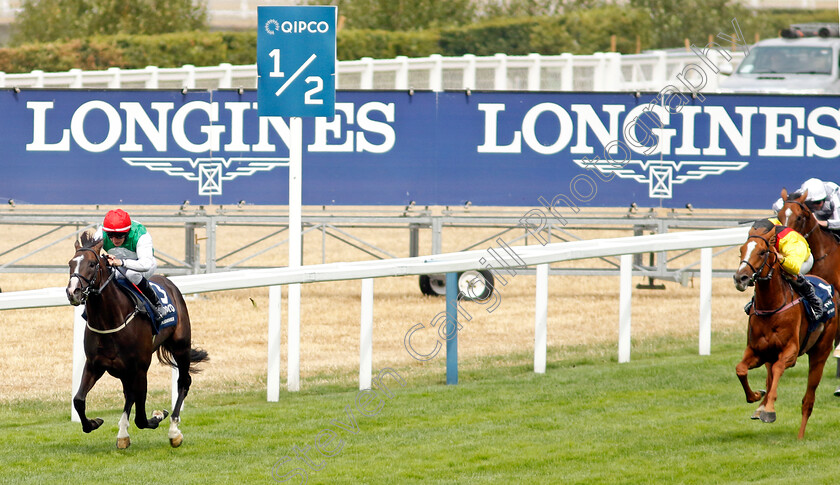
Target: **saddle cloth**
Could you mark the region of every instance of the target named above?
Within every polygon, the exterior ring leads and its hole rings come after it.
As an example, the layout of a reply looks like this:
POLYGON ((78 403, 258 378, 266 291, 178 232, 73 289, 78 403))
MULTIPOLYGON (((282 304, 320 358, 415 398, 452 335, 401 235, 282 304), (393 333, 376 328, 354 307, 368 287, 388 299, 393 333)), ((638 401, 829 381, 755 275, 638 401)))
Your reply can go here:
POLYGON ((151 305, 135 285, 125 278, 118 277, 114 280, 132 296, 135 301, 140 303, 152 322, 153 333, 156 334, 162 329, 176 325, 178 321, 176 309, 165 289, 156 283, 149 281, 149 284, 157 294, 164 308, 167 312, 162 319, 158 320, 157 315, 151 305))

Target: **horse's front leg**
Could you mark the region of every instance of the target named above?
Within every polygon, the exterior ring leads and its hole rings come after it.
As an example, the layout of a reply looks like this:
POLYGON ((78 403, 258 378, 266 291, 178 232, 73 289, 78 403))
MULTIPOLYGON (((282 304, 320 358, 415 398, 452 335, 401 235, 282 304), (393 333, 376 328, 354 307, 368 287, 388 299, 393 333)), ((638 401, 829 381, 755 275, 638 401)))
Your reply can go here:
POLYGON ((762 398, 764 394, 761 392, 752 391, 748 382, 748 371, 759 366, 763 363, 760 357, 756 356, 751 347, 747 347, 741 362, 736 365, 736 374, 740 381, 745 392, 747 402, 750 403, 755 402, 762 398))
POLYGON ((134 377, 133 382, 134 401, 136 408, 135 424, 140 429, 153 429, 157 428, 160 422, 168 416, 168 411, 155 411, 151 419, 147 419, 145 412, 145 406, 147 391, 147 375, 146 370, 138 370, 134 377))
POLYGON ((764 398, 758 407, 750 418, 751 419, 756 420, 760 419, 761 413, 765 411, 765 407, 767 400, 766 389, 770 389, 772 377, 771 367, 771 363, 765 363, 766 371, 766 377, 765 390, 761 390, 757 391, 762 394, 764 398))
POLYGON ((74 407, 80 418, 84 433, 89 433, 102 425, 104 421, 100 418, 88 419, 85 414, 86 402, 85 404, 87 394, 93 387, 98 380, 104 374, 104 369, 94 366, 90 360, 86 360, 84 367, 79 389, 74 397, 73 402, 74 407))
POLYGON ((123 389, 125 400, 124 409, 118 424, 119 424, 119 429, 117 437, 117 448, 122 449, 127 449, 130 445, 130 437, 128 431, 130 423, 130 413, 135 401, 135 396, 131 378, 123 377, 121 380, 123 385, 123 389))
POLYGON ((771 423, 776 420, 775 404, 778 394, 778 387, 781 377, 786 369, 795 364, 798 352, 798 345, 790 344, 779 354, 779 358, 769 367, 769 372, 772 377, 768 379, 770 382, 765 400, 765 410, 761 412, 760 418, 762 422, 771 423))

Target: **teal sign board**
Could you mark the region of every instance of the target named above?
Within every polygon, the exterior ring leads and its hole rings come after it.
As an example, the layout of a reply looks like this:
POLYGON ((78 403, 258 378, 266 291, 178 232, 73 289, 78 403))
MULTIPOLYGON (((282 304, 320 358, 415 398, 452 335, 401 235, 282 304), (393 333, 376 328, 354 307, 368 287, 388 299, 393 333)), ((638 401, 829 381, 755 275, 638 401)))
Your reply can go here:
POLYGON ((335 112, 336 23, 336 6, 260 6, 258 10, 257 64, 258 74, 258 116, 334 117, 335 112))

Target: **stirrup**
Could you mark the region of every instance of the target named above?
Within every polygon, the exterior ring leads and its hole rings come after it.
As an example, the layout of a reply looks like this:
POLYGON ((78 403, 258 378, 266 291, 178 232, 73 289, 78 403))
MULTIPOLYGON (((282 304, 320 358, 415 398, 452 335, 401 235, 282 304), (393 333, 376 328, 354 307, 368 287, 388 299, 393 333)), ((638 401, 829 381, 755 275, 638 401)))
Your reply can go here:
POLYGON ((153 304, 153 309, 156 314, 158 319, 161 320, 168 313, 162 304, 154 306, 153 304))

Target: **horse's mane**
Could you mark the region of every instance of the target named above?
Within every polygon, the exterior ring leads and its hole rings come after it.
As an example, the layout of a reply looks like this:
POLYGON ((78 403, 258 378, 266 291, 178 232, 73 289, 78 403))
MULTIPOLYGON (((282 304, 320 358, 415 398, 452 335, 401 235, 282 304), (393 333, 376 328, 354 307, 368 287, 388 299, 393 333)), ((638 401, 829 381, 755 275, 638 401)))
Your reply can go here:
POLYGON ((761 229, 765 231, 774 230, 775 224, 768 219, 764 219, 759 219, 754 222, 752 226, 753 229, 761 229))
POLYGON ((797 199, 801 197, 802 195, 802 193, 798 191, 790 194, 788 194, 787 201, 792 201, 797 199))
POLYGON ((80 242, 83 247, 91 248, 103 240, 96 238, 97 230, 93 228, 89 228, 80 234, 80 242))

